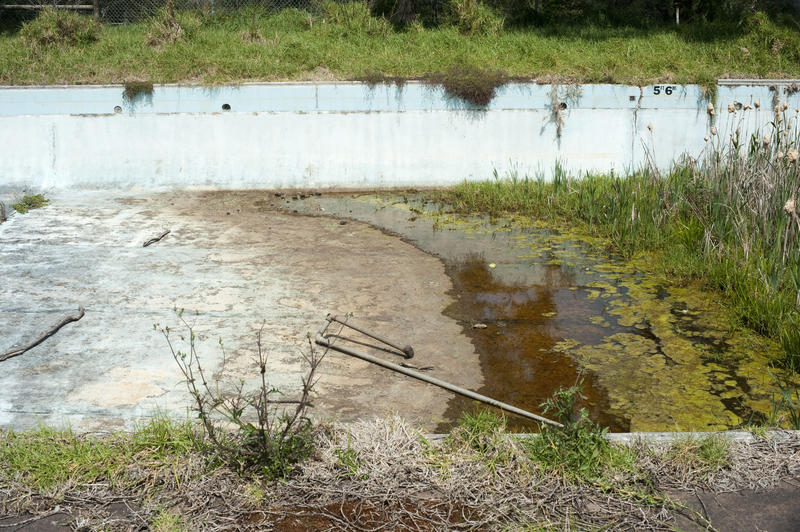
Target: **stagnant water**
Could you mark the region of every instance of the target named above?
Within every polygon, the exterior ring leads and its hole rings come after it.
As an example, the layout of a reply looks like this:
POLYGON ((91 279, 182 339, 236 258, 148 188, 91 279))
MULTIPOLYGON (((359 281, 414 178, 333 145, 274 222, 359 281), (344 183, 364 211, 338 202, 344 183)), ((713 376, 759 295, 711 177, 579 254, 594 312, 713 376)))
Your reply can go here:
MULTIPOLYGON (((440 206, 415 195, 344 195, 282 198, 276 203, 297 212, 356 219, 399 235, 428 253, 441 257, 452 280, 455 302, 443 312, 460 323, 478 351, 485 384, 478 392, 534 412, 541 412, 540 404, 561 386, 572 386, 582 376, 585 398, 582 402, 593 419, 615 431, 719 430, 759 421, 771 407, 775 387, 769 364, 780 356, 779 346, 761 336, 734 328, 714 295, 691 287, 673 287, 645 272, 648 268, 616 259, 604 252, 602 242, 581 235, 565 233, 524 217, 502 219, 456 216, 440 212, 440 206)), ((475 403, 456 396, 449 404, 443 431, 464 411, 473 411, 475 403)), ((526 420, 511 418, 512 429, 530 430, 526 420)))

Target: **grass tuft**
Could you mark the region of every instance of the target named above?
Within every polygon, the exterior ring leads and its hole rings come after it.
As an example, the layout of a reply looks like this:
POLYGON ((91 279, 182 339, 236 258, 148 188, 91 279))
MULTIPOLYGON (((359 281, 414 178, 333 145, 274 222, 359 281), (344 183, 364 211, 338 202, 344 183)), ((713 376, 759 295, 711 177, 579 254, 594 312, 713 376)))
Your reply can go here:
POLYGON ((74 46, 89 44, 98 40, 102 29, 101 25, 92 18, 67 10, 45 7, 35 19, 25 23, 20 31, 20 38, 25 45, 34 52, 50 48, 59 51, 63 51, 74 46))
POLYGON ((714 434, 701 438, 686 438, 673 442, 667 451, 666 458, 674 462, 701 472, 707 472, 716 471, 730 465, 730 443, 724 436, 714 434))

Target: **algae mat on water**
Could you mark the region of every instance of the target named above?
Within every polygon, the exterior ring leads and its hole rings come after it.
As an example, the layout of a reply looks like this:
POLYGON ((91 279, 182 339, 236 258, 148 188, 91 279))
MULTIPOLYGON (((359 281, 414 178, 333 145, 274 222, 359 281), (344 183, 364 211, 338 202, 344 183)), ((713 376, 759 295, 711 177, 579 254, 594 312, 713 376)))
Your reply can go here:
MULTIPOLYGON (((605 253, 606 242, 570 231, 559 230, 527 217, 495 218, 454 216, 443 212, 439 206, 414 195, 327 195, 289 201, 293 210, 355 218, 396 233, 444 261, 453 283, 453 303, 443 312, 463 325, 463 332, 471 338, 478 357, 465 353, 464 364, 479 364, 485 380, 480 392, 529 410, 540 411, 539 405, 560 386, 570 386, 583 373, 587 407, 592 418, 616 431, 719 430, 761 421, 769 414, 773 393, 778 393, 769 365, 781 356, 780 347, 768 339, 734 326, 717 295, 691 287, 675 287, 653 275, 647 263, 621 261, 605 253)), ((442 429, 474 404, 454 397, 442 429)))

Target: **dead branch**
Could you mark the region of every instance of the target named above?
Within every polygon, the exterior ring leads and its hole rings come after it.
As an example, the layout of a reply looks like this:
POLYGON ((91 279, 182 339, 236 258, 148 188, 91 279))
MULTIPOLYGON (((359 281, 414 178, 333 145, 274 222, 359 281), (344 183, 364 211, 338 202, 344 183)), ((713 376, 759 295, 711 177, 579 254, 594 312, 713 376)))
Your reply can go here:
POLYGON ((170 230, 166 230, 158 236, 150 239, 146 241, 143 245, 143 247, 147 247, 153 244, 158 242, 171 232, 170 230))
POLYGON ((78 309, 77 314, 69 315, 65 317, 50 329, 28 345, 8 351, 0 355, 0 362, 22 354, 38 345, 57 332, 60 328, 69 323, 80 320, 85 314, 84 308, 81 305, 78 309))

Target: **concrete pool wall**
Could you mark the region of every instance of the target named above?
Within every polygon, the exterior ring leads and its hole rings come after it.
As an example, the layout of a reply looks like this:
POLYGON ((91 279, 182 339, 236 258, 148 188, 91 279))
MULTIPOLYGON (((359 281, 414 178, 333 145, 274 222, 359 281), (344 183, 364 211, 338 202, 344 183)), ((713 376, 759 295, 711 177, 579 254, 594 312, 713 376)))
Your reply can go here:
POLYGON ((121 86, 0 87, 0 187, 41 189, 112 188, 152 190, 188 187, 209 188, 288 188, 438 186, 514 172, 520 175, 551 177, 557 163, 568 172, 606 171, 623 172, 654 162, 663 170, 684 153, 695 157, 739 127, 746 136, 774 120, 773 97, 789 106, 784 113, 796 131, 800 98, 792 79, 721 81, 712 100, 699 86, 548 85, 513 83, 500 88, 487 108, 475 107, 420 82, 372 86, 357 82, 265 83, 215 87, 160 85, 135 95, 121 86), (706 106, 713 101, 716 114, 710 115, 706 106))

